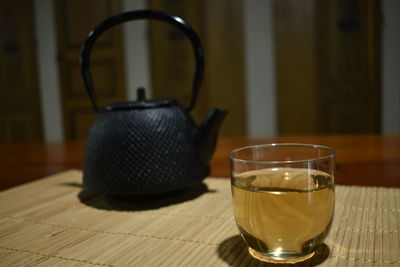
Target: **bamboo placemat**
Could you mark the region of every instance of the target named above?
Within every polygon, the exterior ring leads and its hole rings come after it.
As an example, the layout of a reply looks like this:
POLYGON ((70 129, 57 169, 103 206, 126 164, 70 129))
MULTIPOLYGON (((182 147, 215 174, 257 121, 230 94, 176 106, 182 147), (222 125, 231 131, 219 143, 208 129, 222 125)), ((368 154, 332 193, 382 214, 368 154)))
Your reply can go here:
MULTIPOLYGON (((264 265, 249 256, 244 243, 239 236, 232 214, 229 179, 207 178, 202 185, 180 193, 177 197, 166 196, 161 200, 152 200, 134 199, 130 202, 112 199, 85 191, 81 184, 81 171, 69 171, 51 177, 4 191, 0 193, 0 266, 54 266, 58 265, 77 266, 97 265, 102 266, 251 266, 264 265)), ((315 257, 300 266, 400 266, 400 189, 371 187, 336 186, 336 210, 331 232, 315 257)))

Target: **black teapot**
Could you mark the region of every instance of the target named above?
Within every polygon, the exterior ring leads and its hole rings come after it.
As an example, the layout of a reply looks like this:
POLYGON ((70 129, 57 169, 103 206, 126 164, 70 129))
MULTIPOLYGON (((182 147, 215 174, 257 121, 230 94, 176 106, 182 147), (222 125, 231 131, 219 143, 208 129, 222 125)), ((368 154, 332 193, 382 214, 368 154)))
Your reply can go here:
POLYGON ((91 31, 82 49, 81 56, 81 68, 84 82, 94 110, 100 114, 89 132, 84 159, 83 181, 86 188, 95 192, 118 196, 129 196, 155 194, 170 192, 199 183, 209 174, 209 161, 214 151, 219 128, 227 113, 224 109, 215 109, 210 112, 201 125, 197 126, 189 114, 195 105, 199 86, 202 78, 204 65, 203 50, 199 38, 189 25, 182 19, 176 16, 162 12, 151 10, 139 10, 122 13, 108 18, 91 31), (194 49, 196 64, 196 68, 192 88, 192 94, 190 103, 188 107, 181 106, 174 99, 150 100, 146 99, 144 88, 137 89, 137 100, 132 102, 114 103, 101 108, 97 104, 89 69, 90 51, 97 38, 107 29, 124 22, 138 19, 157 19, 174 25, 178 28, 189 38, 194 49))

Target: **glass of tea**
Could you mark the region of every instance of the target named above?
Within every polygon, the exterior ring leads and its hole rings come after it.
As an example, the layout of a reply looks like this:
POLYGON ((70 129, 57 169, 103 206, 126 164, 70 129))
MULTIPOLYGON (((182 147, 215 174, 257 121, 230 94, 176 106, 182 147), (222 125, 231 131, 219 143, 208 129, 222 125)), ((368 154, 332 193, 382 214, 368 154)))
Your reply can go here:
POLYGON ((334 212, 334 204, 335 200, 334 189, 335 151, 329 147, 317 145, 283 143, 251 146, 237 149, 229 154, 233 208, 235 219, 241 235, 247 244, 249 252, 253 257, 264 262, 283 263, 294 263, 303 261, 312 257, 317 249, 323 242, 330 228, 334 212))

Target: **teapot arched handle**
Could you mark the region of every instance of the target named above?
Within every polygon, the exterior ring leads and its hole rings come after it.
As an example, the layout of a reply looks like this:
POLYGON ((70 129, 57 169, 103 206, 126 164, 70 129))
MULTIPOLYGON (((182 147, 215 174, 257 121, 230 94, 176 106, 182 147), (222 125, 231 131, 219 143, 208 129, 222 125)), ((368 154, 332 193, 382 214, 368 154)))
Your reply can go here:
POLYGON ((118 14, 107 19, 98 25, 91 31, 82 48, 80 60, 81 69, 85 86, 87 90, 93 109, 98 112, 100 110, 98 106, 95 93, 93 88, 93 84, 89 67, 89 64, 91 49, 98 37, 105 31, 114 26, 131 20, 146 19, 154 19, 163 21, 174 25, 184 33, 190 40, 193 46, 196 64, 196 68, 192 86, 192 93, 189 105, 186 109, 188 112, 194 108, 197 98, 198 90, 203 76, 204 64, 203 49, 199 38, 190 25, 181 18, 171 14, 153 10, 138 10, 136 11, 131 11, 118 14))

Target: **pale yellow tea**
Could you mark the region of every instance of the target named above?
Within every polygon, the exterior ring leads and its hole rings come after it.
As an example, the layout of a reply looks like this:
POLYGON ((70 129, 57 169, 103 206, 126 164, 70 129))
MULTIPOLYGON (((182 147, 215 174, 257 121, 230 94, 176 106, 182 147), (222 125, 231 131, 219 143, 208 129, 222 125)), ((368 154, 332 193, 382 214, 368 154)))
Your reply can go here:
POLYGON ((322 243, 330 228, 334 210, 334 199, 333 180, 331 176, 325 172, 304 168, 271 168, 245 172, 232 176, 232 189, 234 213, 241 234, 249 246, 251 255, 259 258, 260 254, 278 260, 288 260, 306 255, 312 255, 317 245, 322 243))

